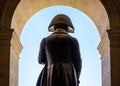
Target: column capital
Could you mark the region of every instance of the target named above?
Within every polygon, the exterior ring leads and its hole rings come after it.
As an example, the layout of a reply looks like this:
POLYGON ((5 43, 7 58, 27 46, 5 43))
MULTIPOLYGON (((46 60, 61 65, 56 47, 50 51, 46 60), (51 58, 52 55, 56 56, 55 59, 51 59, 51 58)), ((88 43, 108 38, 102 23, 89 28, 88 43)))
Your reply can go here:
POLYGON ((14 30, 12 29, 3 29, 5 30, 0 30, 0 45, 4 46, 8 46, 6 45, 10 46, 10 42, 12 35, 12 34, 14 30))
POLYGON ((119 47, 120 49, 120 30, 108 30, 108 34, 110 41, 110 47, 119 47))
POLYGON ((101 59, 109 49, 110 42, 108 37, 108 33, 106 32, 100 42, 97 49, 98 49, 100 54, 101 54, 101 59))
POLYGON ((18 57, 19 57, 19 55, 21 52, 23 48, 23 47, 18 36, 14 30, 11 40, 11 49, 15 52, 18 57))

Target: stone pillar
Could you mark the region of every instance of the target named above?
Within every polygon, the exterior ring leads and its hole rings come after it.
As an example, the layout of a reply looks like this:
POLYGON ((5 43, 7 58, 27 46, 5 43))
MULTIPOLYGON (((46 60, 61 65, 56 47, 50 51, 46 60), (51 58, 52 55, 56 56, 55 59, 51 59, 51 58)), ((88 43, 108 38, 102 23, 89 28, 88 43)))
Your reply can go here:
POLYGON ((101 59, 102 73, 102 86, 111 86, 111 85, 110 81, 111 83, 110 79, 111 80, 110 76, 111 78, 110 71, 110 45, 109 47, 110 44, 108 36, 108 33, 106 32, 101 40, 101 41, 98 47, 99 52, 101 55, 101 59))
POLYGON ((19 79, 18 81, 19 75, 19 55, 22 49, 22 46, 19 38, 15 31, 14 30, 11 41, 10 54, 10 73, 9 71, 10 75, 10 79, 9 77, 10 83, 9 81, 9 86, 18 86, 18 83, 19 79))
POLYGON ((111 67, 111 86, 120 86, 120 33, 119 29, 115 29, 108 31, 108 33, 110 41, 110 61, 111 65, 110 63, 111 67))
POLYGON ((102 69, 102 86, 120 86, 120 31, 118 30, 109 30, 107 35, 107 33, 106 32, 98 47, 99 51, 101 55, 102 69))
POLYGON ((22 49, 22 46, 19 40, 19 38, 13 29, 5 29, 0 30, 0 86, 18 86, 18 79, 19 73, 18 75, 19 63, 19 55, 22 49))
POLYGON ((13 30, 14 29, 2 29, 4 30, 0 30, 0 86, 9 86, 9 75, 10 77, 9 73, 10 69, 9 71, 10 67, 10 44, 11 46, 10 41, 12 36, 13 30))

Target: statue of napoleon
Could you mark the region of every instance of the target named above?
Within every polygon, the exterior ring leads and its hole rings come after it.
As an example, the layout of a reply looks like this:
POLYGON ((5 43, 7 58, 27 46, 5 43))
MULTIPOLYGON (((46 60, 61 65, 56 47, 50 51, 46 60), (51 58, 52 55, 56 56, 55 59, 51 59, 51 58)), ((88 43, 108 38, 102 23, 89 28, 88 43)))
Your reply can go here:
POLYGON ((40 48, 38 59, 39 63, 41 64, 45 64, 45 65, 41 72, 37 82, 36 86, 79 86, 79 79, 81 71, 82 64, 80 52, 79 48, 79 44, 76 38, 73 37, 68 34, 68 32, 74 32, 74 28, 71 21, 69 17, 63 14, 59 14, 54 17, 51 23, 48 28, 50 29, 48 30, 53 32, 53 33, 47 37, 43 39, 41 43, 40 48))

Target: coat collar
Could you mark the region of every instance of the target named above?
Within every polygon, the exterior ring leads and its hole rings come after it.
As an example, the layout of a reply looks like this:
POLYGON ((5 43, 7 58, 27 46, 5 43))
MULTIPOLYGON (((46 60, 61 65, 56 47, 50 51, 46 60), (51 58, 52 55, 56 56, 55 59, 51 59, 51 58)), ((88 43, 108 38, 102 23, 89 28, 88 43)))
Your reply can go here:
POLYGON ((62 33, 67 34, 67 33, 65 30, 61 29, 56 29, 53 34, 60 33, 62 33))

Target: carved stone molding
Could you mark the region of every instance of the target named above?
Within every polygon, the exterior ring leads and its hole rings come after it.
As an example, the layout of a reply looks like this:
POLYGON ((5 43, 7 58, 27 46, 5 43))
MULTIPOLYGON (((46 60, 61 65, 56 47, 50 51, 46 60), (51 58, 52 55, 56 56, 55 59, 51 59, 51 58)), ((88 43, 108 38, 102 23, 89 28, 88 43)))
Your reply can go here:
POLYGON ((21 54, 22 48, 23 48, 18 36, 17 35, 15 31, 14 30, 13 35, 11 41, 11 49, 15 52, 18 57, 19 57, 20 52, 21 54))
POLYGON ((106 32, 101 40, 101 41, 98 46, 99 54, 100 52, 101 56, 102 58, 105 54, 110 48, 109 45, 110 47, 110 42, 108 37, 108 33, 106 32))
POLYGON ((114 29, 116 30, 110 30, 109 29, 108 34, 110 41, 110 47, 117 47, 118 48, 119 47, 120 49, 120 30, 114 29))
POLYGON ((0 30, 0 46, 10 46, 10 41, 12 36, 13 30, 14 29, 3 29, 5 30, 0 30))

